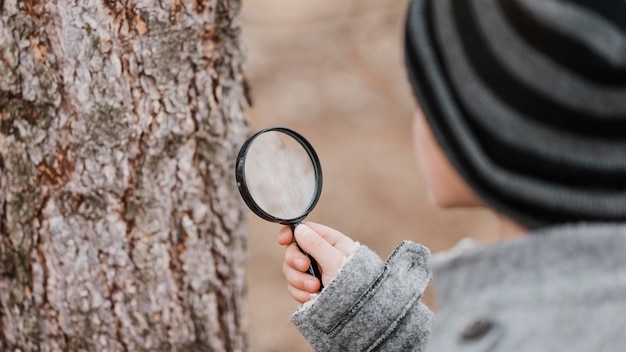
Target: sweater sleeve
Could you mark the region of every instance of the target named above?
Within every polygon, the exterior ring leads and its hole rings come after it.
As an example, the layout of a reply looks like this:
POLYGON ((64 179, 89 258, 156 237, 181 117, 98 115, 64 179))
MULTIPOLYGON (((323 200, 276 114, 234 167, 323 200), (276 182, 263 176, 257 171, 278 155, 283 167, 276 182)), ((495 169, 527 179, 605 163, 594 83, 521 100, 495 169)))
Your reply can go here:
POLYGON ((422 351, 429 336, 433 315, 420 299, 431 278, 431 273, 427 265, 429 254, 428 249, 412 242, 406 241, 397 248, 384 264, 373 251, 362 245, 344 266, 338 275, 322 292, 314 301, 299 308, 290 318, 316 351, 422 351))

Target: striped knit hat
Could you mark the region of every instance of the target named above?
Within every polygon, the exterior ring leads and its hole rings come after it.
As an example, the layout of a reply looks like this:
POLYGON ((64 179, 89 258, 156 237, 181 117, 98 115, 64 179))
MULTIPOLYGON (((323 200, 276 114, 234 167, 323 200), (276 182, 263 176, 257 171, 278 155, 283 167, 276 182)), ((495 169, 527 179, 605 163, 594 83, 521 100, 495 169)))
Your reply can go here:
POLYGON ((411 0, 406 27, 406 63, 413 89, 436 138, 455 168, 480 197, 498 211, 531 228, 559 223, 579 221, 626 221, 626 0, 411 0))

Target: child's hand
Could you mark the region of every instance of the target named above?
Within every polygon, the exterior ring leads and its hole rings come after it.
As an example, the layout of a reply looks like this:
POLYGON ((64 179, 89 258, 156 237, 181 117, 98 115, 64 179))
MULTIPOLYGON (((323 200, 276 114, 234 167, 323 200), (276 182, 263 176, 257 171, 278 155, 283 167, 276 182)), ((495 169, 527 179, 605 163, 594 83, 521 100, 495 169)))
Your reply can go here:
MULTIPOLYGON (((307 222, 297 226, 295 230, 295 236, 299 246, 316 260, 322 275, 322 280, 325 286, 334 278, 354 245, 354 241, 334 229, 315 223, 307 222)), ((286 246, 283 267, 283 271, 288 283, 288 291, 295 300, 301 303, 309 301, 312 293, 318 292, 320 288, 320 283, 318 279, 307 273, 311 261, 298 249, 293 239, 292 232, 289 226, 285 226, 280 229, 278 240, 279 244, 286 246)))

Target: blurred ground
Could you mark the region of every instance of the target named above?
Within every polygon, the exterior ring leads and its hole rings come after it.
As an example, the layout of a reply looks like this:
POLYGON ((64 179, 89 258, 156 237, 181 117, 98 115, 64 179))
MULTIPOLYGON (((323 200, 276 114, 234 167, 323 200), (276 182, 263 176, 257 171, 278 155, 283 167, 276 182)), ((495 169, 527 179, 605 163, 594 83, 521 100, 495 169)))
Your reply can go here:
MULTIPOLYGON (((243 20, 244 38, 248 56, 246 72, 251 87, 254 106, 248 114, 255 130, 280 124, 301 132, 315 147, 320 157, 324 174, 323 192, 317 207, 308 219, 334 227, 373 249, 385 259, 404 238, 427 245, 434 252, 447 249, 463 237, 470 236, 490 240, 497 229, 493 217, 485 211, 455 210, 440 211, 428 203, 426 189, 414 158, 411 130, 412 114, 414 103, 405 75, 402 53, 402 28, 406 1, 381 2, 372 0, 317 1, 307 2, 284 0, 244 0, 243 20)), ((281 270, 283 250, 276 242, 279 225, 263 222, 250 213, 250 227, 248 277, 248 313, 251 350, 257 352, 296 352, 312 350, 289 321, 289 317, 297 305, 288 295, 281 270)), ((432 306, 436 305, 430 290, 425 299, 432 306)))

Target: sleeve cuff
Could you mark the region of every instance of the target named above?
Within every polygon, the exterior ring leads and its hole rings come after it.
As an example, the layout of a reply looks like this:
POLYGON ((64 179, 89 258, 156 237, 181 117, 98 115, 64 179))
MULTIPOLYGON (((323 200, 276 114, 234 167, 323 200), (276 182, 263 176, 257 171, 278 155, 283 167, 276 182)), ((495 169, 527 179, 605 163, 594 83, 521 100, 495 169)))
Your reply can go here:
POLYGON ((338 275, 310 305, 300 308, 290 318, 317 351, 367 350, 368 346, 377 345, 379 340, 391 334, 400 322, 416 304, 430 281, 431 275, 426 263, 430 253, 426 247, 407 241, 398 247, 385 263, 372 251, 362 245, 346 263, 338 275))

